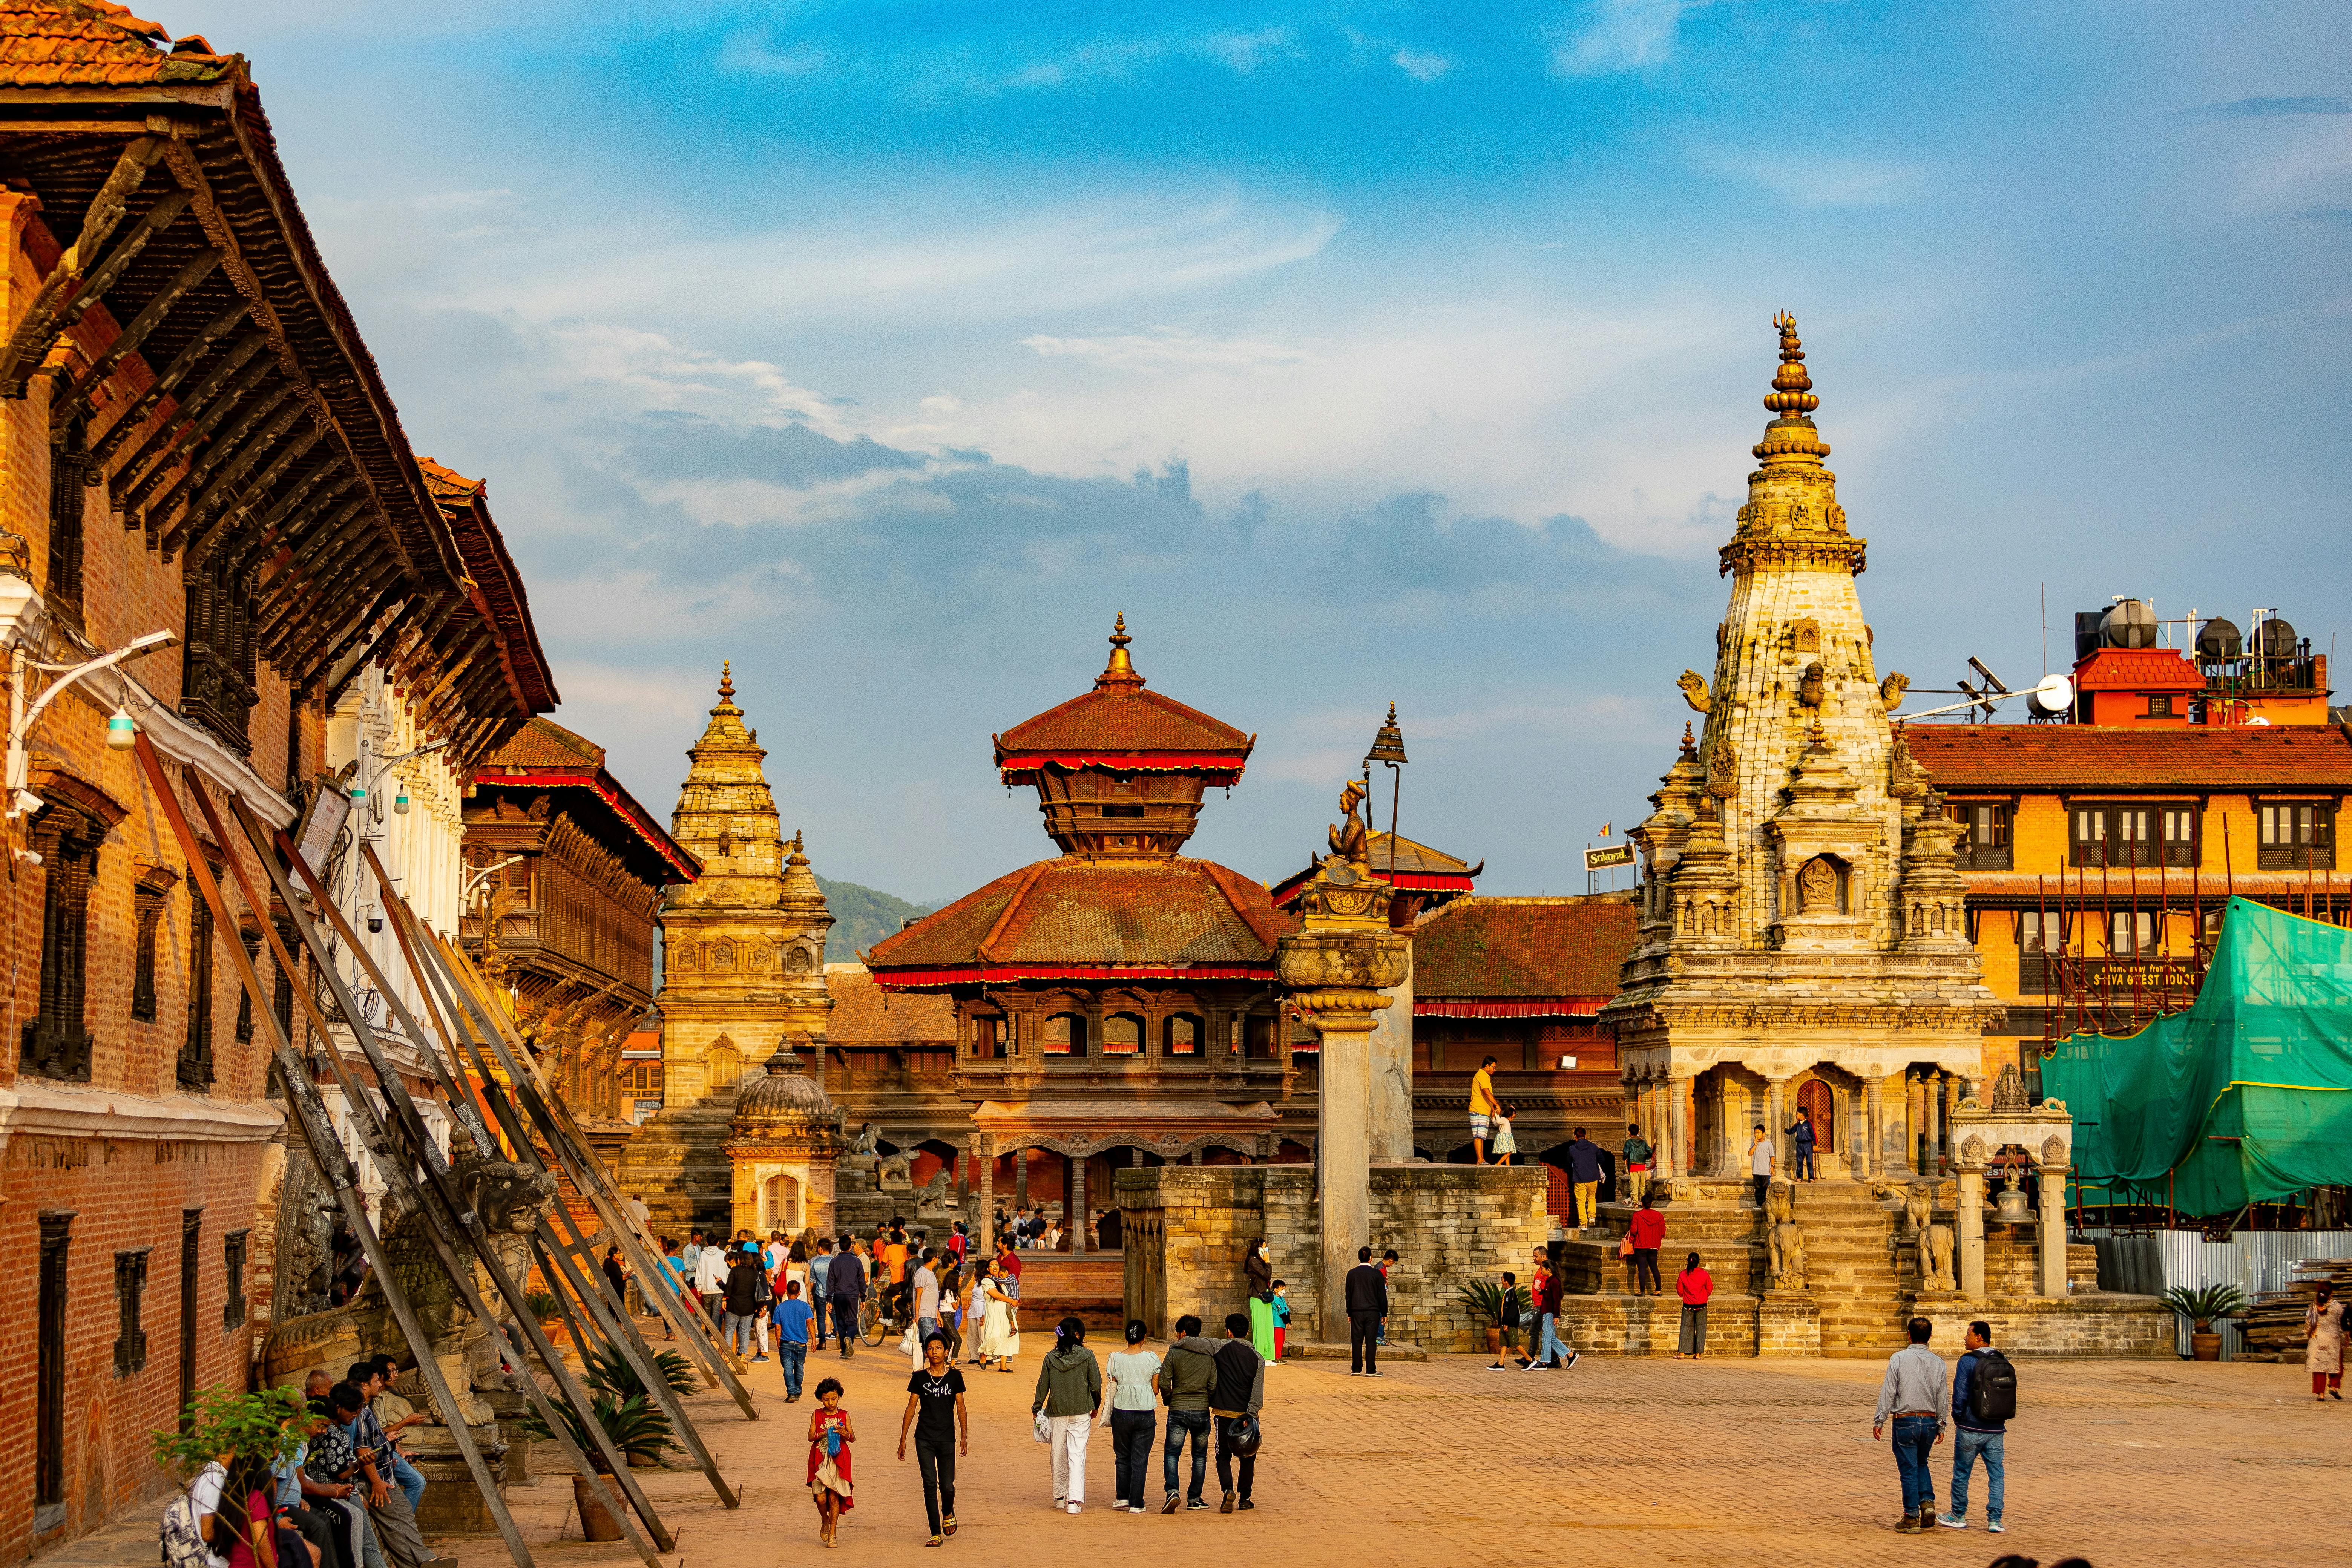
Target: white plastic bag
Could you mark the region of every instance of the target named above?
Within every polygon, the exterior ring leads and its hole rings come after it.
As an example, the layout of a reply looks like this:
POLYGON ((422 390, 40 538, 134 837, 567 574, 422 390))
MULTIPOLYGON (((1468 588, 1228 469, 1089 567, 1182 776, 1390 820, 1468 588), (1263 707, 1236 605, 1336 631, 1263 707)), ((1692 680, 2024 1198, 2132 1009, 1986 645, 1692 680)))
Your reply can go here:
POLYGON ((1034 1413, 1034 1433, 1035 1441, 1041 1444, 1049 1444, 1052 1438, 1052 1433, 1049 1419, 1042 1410, 1034 1413))

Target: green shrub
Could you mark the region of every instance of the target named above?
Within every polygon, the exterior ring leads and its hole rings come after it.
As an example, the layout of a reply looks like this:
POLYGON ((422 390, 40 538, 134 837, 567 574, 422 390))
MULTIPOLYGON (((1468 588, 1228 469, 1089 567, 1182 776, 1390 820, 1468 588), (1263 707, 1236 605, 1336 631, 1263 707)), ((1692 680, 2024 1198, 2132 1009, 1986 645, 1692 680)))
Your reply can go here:
POLYGON ((2176 1286, 2167 1290, 2162 1299, 2165 1304, 2179 1315, 2190 1321, 2198 1331, 2206 1331, 2209 1324, 2217 1320, 2226 1320, 2242 1315, 2249 1306, 2247 1299, 2238 1287, 2228 1283, 2200 1287, 2176 1286))
POLYGON ((523 1303, 535 1321, 543 1323, 556 1320, 561 1316, 562 1306, 554 1293, 541 1289, 525 1291, 523 1303))
MULTIPOLYGON (((643 1380, 627 1360, 583 1347, 583 1380, 589 1386, 623 1399, 649 1393, 643 1380)), ((673 1394, 682 1396, 697 1392, 698 1381, 689 1363, 678 1352, 665 1351, 654 1352, 655 1363, 673 1394)))
MULTIPOLYGON (((665 1453, 677 1448, 669 1419, 642 1394, 621 1401, 601 1392, 591 1394, 590 1415, 625 1460, 638 1458, 658 1461, 665 1453)), ((591 1430, 576 1409, 558 1397, 550 1402, 571 1437, 598 1470, 606 1468, 591 1430)), ((517 1424, 527 1436, 552 1440, 553 1433, 535 1409, 526 1412, 517 1424)))
POLYGON ((1475 1321, 1492 1327, 1501 1327, 1506 1306, 1505 1291, 1499 1282, 1481 1279, 1470 1281, 1458 1287, 1458 1299, 1475 1321))
POLYGON ((184 1478, 193 1476, 224 1452, 278 1464, 289 1458, 305 1439, 307 1405, 298 1389, 270 1386, 250 1394, 236 1394, 219 1388, 200 1391, 188 1405, 189 1429, 184 1433, 176 1426, 154 1431, 150 1436, 159 1465, 184 1478))

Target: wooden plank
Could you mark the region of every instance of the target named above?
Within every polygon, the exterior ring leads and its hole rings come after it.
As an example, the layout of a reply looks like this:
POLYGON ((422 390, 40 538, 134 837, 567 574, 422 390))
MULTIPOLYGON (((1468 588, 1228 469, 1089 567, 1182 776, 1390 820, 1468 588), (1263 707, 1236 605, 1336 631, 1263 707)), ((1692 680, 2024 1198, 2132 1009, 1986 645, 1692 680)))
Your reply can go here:
POLYGON ((245 319, 251 307, 240 298, 226 313, 215 319, 173 358, 159 377, 127 407, 117 412, 92 447, 93 459, 102 465, 110 463, 117 450, 146 420, 154 408, 226 335, 245 319))
POLYGON ((50 413, 52 430, 58 429, 87 408, 93 394, 165 319, 182 298, 217 268, 221 258, 218 253, 208 249, 189 262, 163 285, 68 391, 52 403, 50 413))
POLYGON ((80 233, 37 289, 5 348, 0 348, 0 399, 23 397, 35 370, 46 358, 58 335, 56 318, 67 297, 127 213, 129 200, 164 150, 164 139, 143 134, 129 142, 84 214, 80 233))

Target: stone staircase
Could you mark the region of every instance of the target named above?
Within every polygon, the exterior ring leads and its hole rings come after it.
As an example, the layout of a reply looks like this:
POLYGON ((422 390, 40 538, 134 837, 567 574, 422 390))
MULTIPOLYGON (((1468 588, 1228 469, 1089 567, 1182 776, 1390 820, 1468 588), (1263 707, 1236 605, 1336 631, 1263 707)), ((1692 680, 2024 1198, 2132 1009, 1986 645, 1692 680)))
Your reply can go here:
POLYGON ((1898 1205, 1873 1197, 1867 1185, 1842 1178, 1795 1184, 1795 1217, 1803 1233, 1807 1259, 1807 1290, 1820 1309, 1821 1353, 1828 1357, 1877 1357, 1890 1354, 1906 1342, 1907 1294, 1917 1287, 1898 1272, 1896 1238, 1903 1221, 1898 1205))

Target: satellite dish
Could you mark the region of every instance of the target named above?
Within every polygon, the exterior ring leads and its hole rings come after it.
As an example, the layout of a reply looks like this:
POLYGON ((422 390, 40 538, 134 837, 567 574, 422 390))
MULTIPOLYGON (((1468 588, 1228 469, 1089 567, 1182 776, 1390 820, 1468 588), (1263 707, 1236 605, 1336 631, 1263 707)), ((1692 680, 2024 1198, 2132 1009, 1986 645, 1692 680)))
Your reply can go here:
POLYGON ((2074 703, 2074 691, 2070 679, 2063 675, 2053 674, 2043 678, 2026 696, 2030 711, 2037 718, 2049 719, 2063 716, 2071 710, 2074 703))

